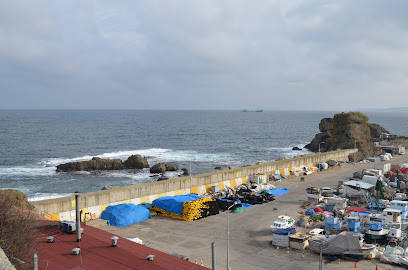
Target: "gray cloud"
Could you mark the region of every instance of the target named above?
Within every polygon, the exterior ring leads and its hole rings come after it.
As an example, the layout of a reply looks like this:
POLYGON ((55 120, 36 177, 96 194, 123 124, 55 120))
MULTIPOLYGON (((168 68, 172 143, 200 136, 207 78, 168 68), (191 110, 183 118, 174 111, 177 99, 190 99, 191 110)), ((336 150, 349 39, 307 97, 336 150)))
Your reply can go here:
MULTIPOLYGON (((408 43, 406 11, 408 5, 406 1, 337 1, 211 1, 103 1, 77 0, 73 1, 25 1, 0 3, 0 86, 2 90, 0 108, 115 108, 138 109, 238 109, 245 108, 282 109, 331 109, 344 110, 360 108, 372 108, 384 91, 395 96, 405 95, 408 54, 405 49, 408 43)), ((396 100, 394 106, 407 106, 402 98, 396 100)))

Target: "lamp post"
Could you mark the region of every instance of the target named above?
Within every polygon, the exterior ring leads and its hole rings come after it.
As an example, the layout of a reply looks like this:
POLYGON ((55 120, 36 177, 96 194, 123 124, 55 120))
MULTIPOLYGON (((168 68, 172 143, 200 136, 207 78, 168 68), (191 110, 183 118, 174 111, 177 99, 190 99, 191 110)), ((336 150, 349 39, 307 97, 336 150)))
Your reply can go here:
POLYGON ((321 171, 320 164, 320 156, 321 152, 320 149, 320 145, 323 143, 323 144, 326 142, 322 141, 324 142, 321 142, 318 144, 319 152, 319 163, 318 168, 319 166, 319 171, 321 171))
POLYGON ((230 208, 234 206, 236 204, 235 200, 234 202, 231 206, 227 208, 227 270, 230 270, 229 265, 229 212, 230 208))

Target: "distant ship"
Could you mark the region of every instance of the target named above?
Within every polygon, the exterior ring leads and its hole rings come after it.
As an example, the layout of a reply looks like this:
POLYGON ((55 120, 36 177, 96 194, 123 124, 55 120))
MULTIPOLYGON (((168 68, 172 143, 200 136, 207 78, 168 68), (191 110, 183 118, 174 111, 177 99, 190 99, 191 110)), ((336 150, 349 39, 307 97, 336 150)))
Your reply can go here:
POLYGON ((263 112, 263 110, 262 109, 258 110, 252 111, 245 109, 243 109, 242 112, 263 112))

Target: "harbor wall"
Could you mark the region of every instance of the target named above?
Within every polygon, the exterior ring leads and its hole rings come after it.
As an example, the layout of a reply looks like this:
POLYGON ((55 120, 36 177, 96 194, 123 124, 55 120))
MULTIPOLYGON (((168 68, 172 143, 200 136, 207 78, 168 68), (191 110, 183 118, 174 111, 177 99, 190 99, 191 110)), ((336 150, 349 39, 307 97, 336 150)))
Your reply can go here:
MULTIPOLYGON (((150 203, 157 198, 165 196, 170 196, 194 193, 201 195, 211 190, 211 186, 220 186, 220 190, 226 187, 234 187, 247 182, 247 178, 252 175, 289 174, 293 171, 304 166, 313 166, 320 162, 324 162, 330 159, 335 159, 339 161, 347 161, 349 154, 355 153, 358 149, 347 149, 315 154, 304 155, 289 159, 280 160, 272 162, 212 172, 203 174, 195 175, 148 183, 136 183, 130 186, 120 187, 116 187, 111 189, 81 194, 79 198, 79 202, 81 211, 81 220, 94 218, 98 218, 105 209, 110 205, 115 205, 123 203, 132 203, 136 204, 145 203, 150 203)), ((52 220, 75 220, 75 195, 66 197, 32 202, 31 203, 39 213, 52 220)))

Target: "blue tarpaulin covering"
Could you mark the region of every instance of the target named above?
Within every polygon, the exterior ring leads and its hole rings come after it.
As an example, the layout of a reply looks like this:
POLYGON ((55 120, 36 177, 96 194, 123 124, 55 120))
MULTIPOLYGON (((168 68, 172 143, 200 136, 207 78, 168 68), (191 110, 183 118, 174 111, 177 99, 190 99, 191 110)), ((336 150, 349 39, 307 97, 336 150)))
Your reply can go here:
MULTIPOLYGON (((266 190, 269 194, 274 195, 281 196, 289 192, 290 190, 286 188, 274 188, 276 189, 272 189, 266 190)), ((259 193, 261 193, 260 191, 259 193)))
POLYGON ((152 202, 152 206, 154 206, 162 209, 166 211, 174 213, 180 215, 182 215, 183 207, 184 202, 192 201, 203 198, 203 197, 198 195, 192 194, 189 194, 185 195, 167 196, 156 199, 152 202))
POLYGON ((273 234, 277 234, 284 235, 292 234, 296 232, 296 229, 294 228, 290 228, 286 229, 278 229, 273 232, 273 234))
POLYGON ((118 204, 120 205, 108 206, 101 216, 101 219, 107 220, 108 224, 114 226, 125 228, 130 225, 137 223, 139 223, 151 218, 149 210, 144 207, 131 204, 118 204))
MULTIPOLYGON (((250 204, 242 203, 238 201, 234 201, 238 204, 240 204, 243 206, 241 207, 248 208, 253 206, 250 204)), ((223 201, 233 202, 232 200, 224 199, 217 199, 223 201)))

